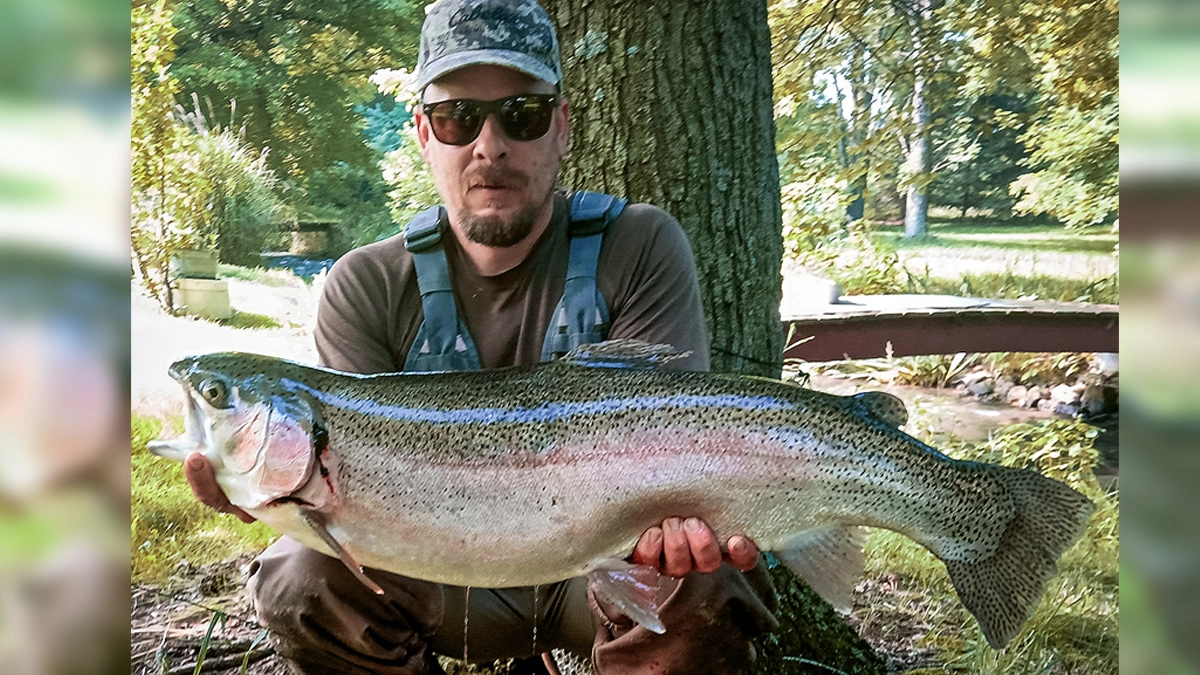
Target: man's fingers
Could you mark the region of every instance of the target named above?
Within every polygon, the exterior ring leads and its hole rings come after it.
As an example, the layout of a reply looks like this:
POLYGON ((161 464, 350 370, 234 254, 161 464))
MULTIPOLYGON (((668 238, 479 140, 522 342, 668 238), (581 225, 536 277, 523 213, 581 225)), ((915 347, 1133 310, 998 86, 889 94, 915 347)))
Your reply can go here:
POLYGON ((736 535, 728 539, 728 551, 727 560, 734 567, 744 572, 749 571, 757 566, 759 550, 756 544, 744 536, 736 535))
POLYGON ((722 561, 722 554, 718 543, 710 528, 702 521, 695 517, 685 520, 684 527, 695 571, 707 573, 717 571, 722 561))
POLYGON ((639 540, 631 557, 631 563, 649 566, 656 568, 660 567, 663 548, 663 530, 658 527, 652 527, 645 532, 639 540))
POLYGON ((683 521, 679 518, 673 517, 663 521, 663 558, 662 573, 674 577, 684 577, 693 570, 693 560, 687 535, 684 531, 683 521))

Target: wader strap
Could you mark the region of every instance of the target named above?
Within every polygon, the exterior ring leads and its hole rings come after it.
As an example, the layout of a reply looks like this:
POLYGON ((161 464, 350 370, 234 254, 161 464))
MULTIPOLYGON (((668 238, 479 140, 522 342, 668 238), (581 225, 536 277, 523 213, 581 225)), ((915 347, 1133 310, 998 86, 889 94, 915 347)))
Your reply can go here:
POLYGON ((477 352, 468 330, 458 316, 444 250, 440 243, 440 222, 444 213, 439 206, 419 213, 409 224, 405 231, 405 244, 412 254, 420 292, 424 317, 417 336, 407 356, 404 370, 423 372, 477 370, 481 368, 477 352))
POLYGON ((571 201, 570 248, 568 267, 563 297, 555 308, 544 340, 542 360, 548 361, 563 355, 581 344, 600 342, 606 339, 610 325, 607 304, 597 286, 596 277, 600 249, 605 228, 622 213, 627 200, 600 193, 581 191, 575 193, 571 201))

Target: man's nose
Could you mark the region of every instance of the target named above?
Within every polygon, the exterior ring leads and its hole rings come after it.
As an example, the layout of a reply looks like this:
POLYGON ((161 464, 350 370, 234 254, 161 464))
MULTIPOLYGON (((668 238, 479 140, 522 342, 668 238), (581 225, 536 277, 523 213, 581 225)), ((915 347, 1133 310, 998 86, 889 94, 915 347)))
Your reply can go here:
POLYGON ((474 144, 474 152, 478 157, 499 158, 506 155, 510 140, 504 132, 494 114, 488 115, 474 144))

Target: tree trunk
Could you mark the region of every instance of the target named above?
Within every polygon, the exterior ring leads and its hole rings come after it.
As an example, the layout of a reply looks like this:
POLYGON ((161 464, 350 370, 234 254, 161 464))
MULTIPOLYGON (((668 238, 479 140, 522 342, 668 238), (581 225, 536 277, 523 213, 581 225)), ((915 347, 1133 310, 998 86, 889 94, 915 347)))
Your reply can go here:
POLYGON ((564 89, 571 102, 572 146, 561 179, 565 187, 605 191, 658 205, 673 214, 686 230, 695 254, 711 342, 714 370, 778 376, 782 365, 782 334, 780 322, 782 239, 779 175, 775 151, 769 33, 765 0, 653 0, 593 2, 586 0, 547 0, 543 3, 557 24, 564 66, 564 89))
POLYGON ((911 102, 913 128, 906 165, 906 171, 908 179, 905 218, 905 238, 921 238, 926 234, 928 207, 927 186, 931 167, 929 110, 926 95, 928 68, 928 39, 926 35, 931 17, 931 0, 916 0, 912 19, 915 72, 911 102))
MULTIPOLYGON (((571 102, 572 148, 562 175, 563 186, 605 191, 660 205, 681 221, 694 249, 711 340, 714 370, 778 376, 781 371, 783 339, 780 321, 782 238, 779 174, 775 151, 769 33, 765 0, 611 0, 542 0, 558 27, 564 66, 564 89, 571 102)), ((846 672, 883 672, 881 662, 843 621, 817 622, 812 617, 837 615, 784 568, 773 569, 781 601, 781 629, 762 640, 757 672, 788 675, 813 672, 796 657, 817 654, 820 661, 846 672)))

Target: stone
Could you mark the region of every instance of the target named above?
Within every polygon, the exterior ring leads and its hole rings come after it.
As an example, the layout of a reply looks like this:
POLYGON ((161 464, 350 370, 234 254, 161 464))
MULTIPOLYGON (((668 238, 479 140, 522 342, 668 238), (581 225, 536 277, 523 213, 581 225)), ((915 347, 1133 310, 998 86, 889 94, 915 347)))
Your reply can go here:
POLYGON ((977 397, 982 397, 991 394, 993 390, 993 382, 989 379, 979 379, 967 385, 966 390, 973 395, 977 397))
POLYGON ((1044 396, 1043 390, 1038 386, 1034 385, 1028 389, 1026 397, 1023 402, 1023 407, 1030 408, 1036 408, 1039 402, 1044 396))
POLYGON ((1057 403, 1061 403, 1065 405, 1075 405, 1079 403, 1081 390, 1077 390, 1074 386, 1064 384, 1060 384, 1052 388, 1050 392, 1050 399, 1057 403))
POLYGON ((1024 407, 1026 398, 1029 392, 1028 388, 1022 385, 1013 385, 1007 392, 1004 397, 1007 403, 1013 406, 1024 407))

